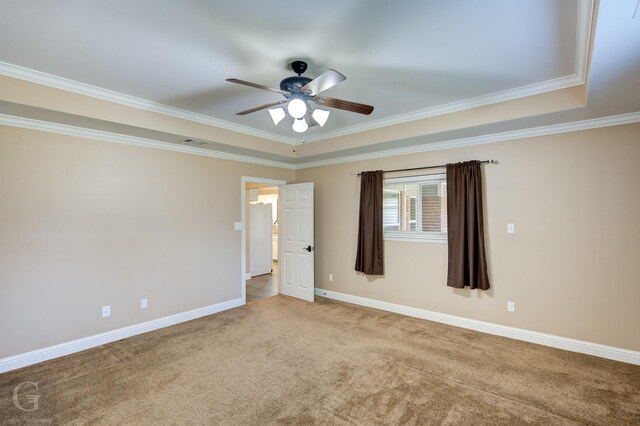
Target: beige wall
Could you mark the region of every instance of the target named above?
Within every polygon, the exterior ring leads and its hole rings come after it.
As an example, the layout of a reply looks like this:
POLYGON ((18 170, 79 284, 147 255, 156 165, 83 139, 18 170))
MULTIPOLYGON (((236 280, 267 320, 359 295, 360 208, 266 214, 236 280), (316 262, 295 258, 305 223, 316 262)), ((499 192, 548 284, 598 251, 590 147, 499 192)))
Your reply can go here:
POLYGON ((0 358, 5 357, 240 297, 241 232, 233 230, 233 223, 241 218, 241 179, 243 175, 293 181, 293 171, 153 149, 116 144, 41 132, 0 126, 0 358), (111 305, 112 317, 101 319, 101 305, 111 305), (141 311, 139 304, 142 297, 148 298, 150 308, 141 311))
MULTIPOLYGON (((640 297, 640 226, 640 194, 636 186, 640 179, 640 125, 630 125, 296 171, 294 180, 315 182, 316 210, 316 287, 496 323, 640 351, 640 311, 636 305, 640 297), (485 166, 486 220, 492 289, 488 292, 454 290, 446 287, 446 244, 386 242, 386 277, 370 279, 354 273, 359 181, 355 174, 362 170, 401 168, 493 157, 499 164, 485 166), (506 313, 506 300, 516 301, 516 313, 506 313), (508 221, 516 224, 516 235, 505 234, 508 221), (334 283, 328 283, 328 273, 334 274, 334 283)), ((241 175, 293 181, 293 171, 146 148, 122 145, 9 127, 0 128, 0 358, 240 297, 241 232, 233 230, 233 222, 241 219, 240 181, 241 175), (111 304, 112 317, 101 319, 100 306, 111 304), (138 309, 141 297, 149 298, 149 310, 138 309)))
POLYGON ((315 182, 316 229, 316 287, 443 313, 634 350, 640 350, 640 227, 638 223, 640 216, 640 125, 636 124, 367 161, 296 171, 296 182, 315 182), (446 288, 447 244, 389 241, 385 243, 386 276, 379 278, 367 278, 354 272, 357 228, 359 181, 355 174, 361 170, 392 169, 470 160, 496 159, 500 164, 484 166, 487 239, 492 290, 485 292, 446 288), (506 312, 506 301, 516 302, 516 313, 506 312), (515 223, 516 234, 506 234, 506 223, 515 223), (334 282, 328 282, 328 273, 334 274, 334 282))

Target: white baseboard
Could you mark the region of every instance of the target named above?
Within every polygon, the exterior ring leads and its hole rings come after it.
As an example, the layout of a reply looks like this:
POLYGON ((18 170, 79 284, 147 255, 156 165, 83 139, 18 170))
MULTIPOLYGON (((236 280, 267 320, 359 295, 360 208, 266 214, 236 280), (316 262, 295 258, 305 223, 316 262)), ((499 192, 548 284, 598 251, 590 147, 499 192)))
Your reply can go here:
POLYGON ((0 373, 5 372, 74 353, 122 339, 177 324, 237 307, 243 305, 242 298, 232 300, 160 318, 91 336, 17 355, 0 359, 0 373))
POLYGON ((640 365, 640 352, 593 343, 517 328, 460 317, 426 310, 352 295, 316 288, 314 293, 319 296, 368 307, 432 321, 486 333, 571 351, 632 364, 640 365))
POLYGON ((252 275, 250 273, 246 273, 245 278, 247 280, 251 279, 252 277, 252 275))

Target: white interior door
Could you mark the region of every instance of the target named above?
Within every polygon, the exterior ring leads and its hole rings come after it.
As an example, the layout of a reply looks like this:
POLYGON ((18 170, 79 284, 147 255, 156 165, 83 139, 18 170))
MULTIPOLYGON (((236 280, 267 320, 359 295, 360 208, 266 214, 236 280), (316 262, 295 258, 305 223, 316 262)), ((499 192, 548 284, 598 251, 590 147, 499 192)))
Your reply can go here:
POLYGON ((279 228, 280 252, 279 261, 280 279, 279 292, 283 294, 314 302, 314 208, 313 183, 302 183, 300 184, 285 185, 279 187, 279 228))
POLYGON ((272 272, 272 215, 271 204, 250 204, 250 224, 249 228, 250 236, 250 273, 252 277, 259 275, 267 274, 272 272))

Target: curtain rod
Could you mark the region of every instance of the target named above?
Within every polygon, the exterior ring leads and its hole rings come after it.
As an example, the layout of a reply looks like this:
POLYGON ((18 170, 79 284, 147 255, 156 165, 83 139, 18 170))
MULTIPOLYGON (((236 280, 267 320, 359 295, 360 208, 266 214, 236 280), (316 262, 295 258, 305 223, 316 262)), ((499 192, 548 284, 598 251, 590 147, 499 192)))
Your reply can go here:
MULTIPOLYGON (((432 166, 419 167, 411 168, 400 169, 388 170, 383 170, 383 173, 402 172, 407 171, 422 170, 438 168, 443 168, 447 166, 445 165, 436 165, 432 166)), ((491 164, 495 163, 495 160, 491 159, 492 160, 486 160, 480 161, 480 164, 491 164)), ((357 176, 361 176, 361 173, 358 173, 357 176)))

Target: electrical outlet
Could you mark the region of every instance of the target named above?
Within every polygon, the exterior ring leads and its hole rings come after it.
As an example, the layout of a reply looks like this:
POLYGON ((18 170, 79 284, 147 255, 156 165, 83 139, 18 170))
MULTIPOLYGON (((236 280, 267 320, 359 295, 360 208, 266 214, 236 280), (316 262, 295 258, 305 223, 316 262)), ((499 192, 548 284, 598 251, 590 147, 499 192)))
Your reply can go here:
POLYGON ((329 282, 333 282, 333 274, 329 274, 329 278, 328 276, 329 282))
POLYGON ((510 312, 515 312, 515 302, 511 301, 508 301, 507 304, 507 311, 510 312))
POLYGON ((147 298, 143 298, 142 300, 141 298, 140 307, 142 309, 147 309, 148 307, 148 302, 147 298))
POLYGON ((110 317, 111 314, 111 310, 110 305, 107 305, 102 307, 102 316, 103 318, 110 317))

